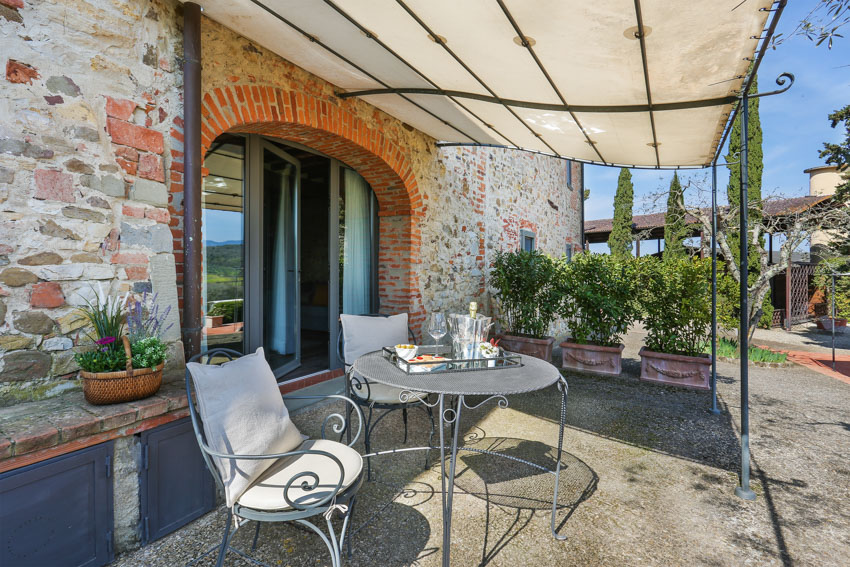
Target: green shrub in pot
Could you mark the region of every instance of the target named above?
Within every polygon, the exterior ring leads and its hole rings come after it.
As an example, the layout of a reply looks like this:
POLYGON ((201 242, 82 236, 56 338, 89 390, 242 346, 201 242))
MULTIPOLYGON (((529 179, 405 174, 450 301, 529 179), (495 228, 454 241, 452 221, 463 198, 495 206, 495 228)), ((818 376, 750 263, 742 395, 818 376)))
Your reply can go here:
POLYGON ((636 279, 636 260, 631 258, 619 259, 607 254, 583 253, 577 255, 565 266, 560 284, 564 298, 559 312, 569 323, 571 342, 579 344, 590 344, 608 347, 618 346, 628 328, 639 316, 639 305, 635 298, 638 283, 636 279))
POLYGON ((643 312, 643 320, 647 335, 644 346, 641 350, 641 380, 707 391, 710 387, 710 357, 702 353, 705 342, 710 334, 711 314, 710 289, 710 260, 686 257, 661 261, 655 258, 647 258, 640 263, 640 299, 643 312))
POLYGON ((710 334, 711 313, 710 292, 711 265, 709 259, 685 258, 661 261, 656 258, 643 258, 640 267, 640 301, 643 313, 643 322, 647 335, 644 345, 651 351, 690 356, 701 356, 705 342, 710 334))
POLYGON ((499 304, 501 315, 500 321, 505 332, 501 339, 501 346, 507 350, 520 352, 548 360, 555 339, 547 336, 551 325, 557 317, 562 298, 562 288, 559 283, 563 269, 563 263, 538 251, 517 250, 510 252, 497 251, 488 282, 496 291, 495 296, 499 304))
POLYGON ((622 367, 623 335, 638 316, 638 304, 635 300, 635 272, 636 260, 630 257, 617 257, 610 255, 583 253, 574 257, 572 262, 566 263, 560 283, 564 297, 560 313, 567 321, 570 331, 570 338, 560 344, 562 348, 562 364, 565 369, 604 375, 620 375, 622 367))

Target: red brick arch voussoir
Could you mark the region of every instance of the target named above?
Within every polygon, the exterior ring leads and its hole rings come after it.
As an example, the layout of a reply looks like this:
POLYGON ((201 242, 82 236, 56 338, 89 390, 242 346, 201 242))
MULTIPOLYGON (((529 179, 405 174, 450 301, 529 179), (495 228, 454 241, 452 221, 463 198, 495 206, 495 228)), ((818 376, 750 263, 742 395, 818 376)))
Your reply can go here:
MULTIPOLYGON (((372 187, 379 203, 380 229, 378 280, 381 311, 387 313, 408 312, 411 317, 411 326, 418 329, 424 319, 417 269, 420 251, 419 219, 424 215, 424 206, 413 171, 403 150, 390 140, 378 125, 369 124, 341 106, 305 93, 272 86, 235 84, 213 89, 204 94, 201 110, 202 154, 206 153, 216 137, 225 132, 254 133, 297 142, 340 160, 360 173, 372 187)), ((172 191, 182 191, 182 167, 172 167, 172 191)), ((173 227, 176 248, 182 237, 182 223, 173 227)), ((182 132, 172 129, 172 137, 182 144, 182 132)), ((182 152, 172 152, 175 161, 182 161, 182 152)))

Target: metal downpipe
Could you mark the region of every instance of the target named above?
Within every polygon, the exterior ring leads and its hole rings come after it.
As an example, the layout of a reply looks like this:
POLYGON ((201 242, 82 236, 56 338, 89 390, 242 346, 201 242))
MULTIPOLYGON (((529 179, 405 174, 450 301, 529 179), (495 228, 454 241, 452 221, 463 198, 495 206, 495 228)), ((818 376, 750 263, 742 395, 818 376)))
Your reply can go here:
POLYGON ((203 160, 201 142, 201 48, 200 27, 201 7, 194 3, 185 3, 183 7, 184 91, 184 227, 183 302, 182 337, 186 360, 200 352, 201 340, 201 259, 202 252, 201 233, 201 164, 203 160))

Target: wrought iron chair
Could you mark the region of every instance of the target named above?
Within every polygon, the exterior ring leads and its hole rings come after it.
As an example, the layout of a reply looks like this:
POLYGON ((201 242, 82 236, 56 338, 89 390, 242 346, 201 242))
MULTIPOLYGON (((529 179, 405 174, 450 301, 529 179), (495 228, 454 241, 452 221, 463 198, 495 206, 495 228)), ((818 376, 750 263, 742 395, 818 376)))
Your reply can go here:
MULTIPOLYGON (((429 436, 429 446, 433 445, 432 441, 435 431, 435 421, 431 407, 421 401, 427 399, 427 393, 408 393, 403 397, 409 401, 401 402, 401 389, 368 381, 353 372, 353 364, 358 356, 390 345, 382 344, 380 339, 366 342, 369 346, 346 353, 344 338, 344 320, 341 316, 340 323, 342 329, 338 334, 337 349, 338 355, 345 367, 345 395, 357 404, 368 411, 365 421, 364 438, 365 451, 368 455, 372 452, 371 435, 381 420, 394 411, 401 410, 404 434, 403 443, 407 443, 408 433, 408 408, 415 407, 423 409, 429 417, 431 424, 429 436), (373 410, 385 410, 373 423, 373 410)), ((416 342, 416 335, 407 324, 408 341, 416 342)), ((371 481, 371 459, 367 458, 367 479, 371 481)), ((389 318, 383 314, 366 314, 361 317, 380 318, 389 318)), ((426 451, 425 467, 430 466, 430 451, 426 451)), ((405 337, 397 337, 396 343, 405 341, 405 337)), ((350 428, 347 432, 350 442, 350 428)))
MULTIPOLYGON (((231 463, 248 460, 275 460, 274 464, 228 508, 225 528, 216 565, 222 567, 228 548, 244 557, 243 553, 230 547, 229 543, 238 529, 251 520, 258 522, 253 542, 255 549, 261 522, 292 522, 317 533, 329 550, 333 567, 341 567, 343 542, 347 544, 349 557, 351 553, 350 538, 346 538, 355 502, 356 494, 363 482, 362 458, 352 447, 362 432, 363 415, 359 407, 346 397, 338 395, 316 396, 286 395, 281 399, 340 399, 348 404, 348 422, 341 414, 333 413, 324 418, 321 429, 322 440, 306 440, 295 450, 281 453, 257 454, 239 454, 239 447, 234 447, 226 453, 213 450, 207 443, 207 434, 193 392, 193 381, 187 366, 185 380, 189 411, 194 431, 205 462, 220 489, 226 490, 222 474, 214 460, 231 463), (334 433, 342 434, 344 428, 350 429, 352 408, 358 413, 358 426, 354 438, 348 445, 325 439, 326 429, 329 423, 334 433), (331 520, 334 512, 342 513, 343 521, 337 538, 331 520), (327 535, 308 519, 323 516, 327 526, 327 535)), ((217 348, 192 357, 189 362, 198 362, 209 365, 234 360, 242 356, 237 350, 217 348)))

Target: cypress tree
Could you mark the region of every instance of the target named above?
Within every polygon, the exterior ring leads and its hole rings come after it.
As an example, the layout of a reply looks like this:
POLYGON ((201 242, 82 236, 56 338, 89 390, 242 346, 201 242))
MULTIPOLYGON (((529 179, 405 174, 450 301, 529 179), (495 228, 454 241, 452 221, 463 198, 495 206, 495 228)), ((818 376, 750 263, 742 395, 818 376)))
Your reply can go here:
POLYGON ((686 212, 682 204, 683 190, 676 171, 671 181, 665 217, 663 259, 670 259, 687 255, 683 240, 689 235, 686 223, 686 212))
MULTIPOLYGON (((762 187, 763 165, 762 131, 759 114, 759 98, 750 98, 748 102, 748 204, 749 208, 748 225, 752 226, 762 222, 762 187)), ((732 128, 726 160, 730 175, 727 191, 727 197, 730 207, 740 207, 741 187, 741 169, 739 164, 742 145, 741 132, 741 114, 739 113, 732 128)), ((749 270, 748 280, 751 285, 760 274, 759 257, 759 249, 765 247, 765 239, 762 235, 758 242, 753 242, 751 234, 748 230, 749 270)), ((737 223, 738 215, 735 215, 731 230, 727 237, 730 246, 736 263, 740 262, 740 228, 737 223)), ((762 304, 763 314, 759 326, 770 327, 774 311, 769 294, 762 304)), ((753 82, 749 92, 755 94, 758 90, 757 77, 753 82)), ((725 298, 734 302, 738 301, 736 291, 735 298, 725 298)))
MULTIPOLYGON (((749 224, 753 225, 762 221, 761 214, 763 162, 762 133, 759 114, 759 99, 748 99, 749 118, 748 123, 748 182, 749 224)), ((727 191, 727 198, 731 207, 740 207, 741 185, 741 173, 739 164, 742 145, 741 134, 741 114, 739 113, 733 125, 726 160, 730 175, 727 191)), ((758 273, 758 266, 759 254, 749 235, 749 264, 751 273, 758 273)), ((728 239, 731 248, 735 257, 735 261, 739 262, 739 232, 735 231, 728 239)), ((757 78, 749 89, 751 93, 757 93, 757 78)), ((756 245, 763 246, 763 240, 756 245)))
POLYGON ((630 171, 626 168, 622 168, 618 180, 618 184, 614 200, 614 213, 611 232, 608 241, 609 250, 613 256, 623 258, 631 256, 632 246, 632 232, 633 186, 630 171))

